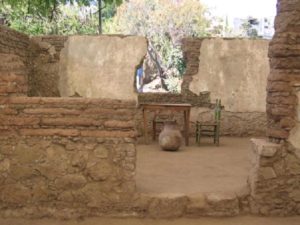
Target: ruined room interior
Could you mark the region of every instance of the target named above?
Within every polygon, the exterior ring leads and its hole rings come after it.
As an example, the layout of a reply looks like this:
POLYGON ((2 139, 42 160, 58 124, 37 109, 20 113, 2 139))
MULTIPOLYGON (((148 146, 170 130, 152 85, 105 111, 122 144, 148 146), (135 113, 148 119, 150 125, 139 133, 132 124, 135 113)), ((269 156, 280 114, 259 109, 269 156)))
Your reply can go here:
MULTIPOLYGON (((260 40, 211 38, 207 39, 184 38, 182 50, 187 64, 180 94, 160 93, 138 93, 134 85, 136 70, 143 60, 147 51, 147 41, 144 37, 132 36, 49 36, 31 37, 0 25, 0 115, 1 119, 0 142, 0 217, 49 217, 70 218, 83 216, 124 215, 148 216, 155 218, 169 218, 184 216, 232 216, 245 214, 266 215, 300 215, 300 108, 299 104, 300 92, 300 58, 299 1, 279 0, 278 12, 276 20, 276 33, 272 41, 260 40), (153 113, 149 113, 146 126, 149 141, 145 139, 142 104, 157 103, 190 104, 188 147, 184 142, 178 152, 165 152, 160 150, 157 141, 151 142, 153 113), (212 121, 216 99, 222 99, 222 110, 219 146, 215 146, 210 139, 205 139, 198 145, 195 141, 196 120, 212 121)), ((178 112, 176 117, 180 127, 184 127, 182 117, 178 112)))

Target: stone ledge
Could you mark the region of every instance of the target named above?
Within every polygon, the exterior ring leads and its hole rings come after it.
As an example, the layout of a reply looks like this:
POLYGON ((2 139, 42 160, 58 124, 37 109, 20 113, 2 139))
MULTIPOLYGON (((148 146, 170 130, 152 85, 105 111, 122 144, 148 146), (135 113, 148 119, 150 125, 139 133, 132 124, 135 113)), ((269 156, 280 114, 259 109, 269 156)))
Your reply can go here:
POLYGON ((261 156, 270 158, 271 157, 275 156, 275 155, 282 147, 282 145, 281 144, 277 144, 266 141, 268 140, 262 139, 251 139, 252 144, 253 148, 252 149, 254 152, 255 153, 261 156))

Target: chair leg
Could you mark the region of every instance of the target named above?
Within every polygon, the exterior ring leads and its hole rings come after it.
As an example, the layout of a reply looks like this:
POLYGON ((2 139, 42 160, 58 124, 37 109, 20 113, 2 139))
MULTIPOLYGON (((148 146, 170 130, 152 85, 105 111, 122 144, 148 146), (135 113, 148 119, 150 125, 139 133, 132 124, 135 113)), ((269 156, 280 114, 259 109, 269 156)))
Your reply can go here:
POLYGON ((219 135, 220 131, 220 126, 218 125, 216 129, 216 143, 218 147, 219 145, 219 137, 220 133, 219 135))
POLYGON ((198 124, 196 122, 196 127, 195 140, 197 144, 198 142, 198 131, 199 133, 198 128, 198 124))
POLYGON ((216 126, 214 126, 214 136, 213 134, 214 140, 214 144, 216 144, 216 134, 217 134, 216 130, 216 126))

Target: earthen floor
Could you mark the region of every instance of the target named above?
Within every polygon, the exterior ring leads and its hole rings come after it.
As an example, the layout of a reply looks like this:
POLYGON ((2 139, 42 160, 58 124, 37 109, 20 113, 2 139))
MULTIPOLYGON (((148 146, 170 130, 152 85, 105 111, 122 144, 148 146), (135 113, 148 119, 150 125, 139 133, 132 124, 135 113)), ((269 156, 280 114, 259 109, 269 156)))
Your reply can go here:
POLYGON ((245 217, 223 218, 211 218, 189 219, 184 218, 178 219, 167 220, 161 219, 146 219, 124 218, 120 219, 114 218, 89 218, 81 220, 66 220, 68 221, 49 219, 39 219, 35 220, 19 219, 0 219, 0 224, 3 225, 154 225, 152 224, 161 225, 254 225, 266 225, 264 224, 273 225, 299 225, 300 217, 288 217, 284 218, 268 217, 261 217, 243 216, 245 217))
POLYGON ((184 146, 177 152, 168 152, 160 150, 158 144, 154 143, 147 145, 137 145, 137 174, 136 178, 137 186, 137 190, 142 193, 158 194, 161 193, 175 193, 186 194, 216 192, 235 192, 245 187, 251 166, 250 160, 251 152, 251 145, 250 138, 222 137, 220 147, 213 146, 211 139, 204 139, 199 147, 192 141, 189 147, 184 146))

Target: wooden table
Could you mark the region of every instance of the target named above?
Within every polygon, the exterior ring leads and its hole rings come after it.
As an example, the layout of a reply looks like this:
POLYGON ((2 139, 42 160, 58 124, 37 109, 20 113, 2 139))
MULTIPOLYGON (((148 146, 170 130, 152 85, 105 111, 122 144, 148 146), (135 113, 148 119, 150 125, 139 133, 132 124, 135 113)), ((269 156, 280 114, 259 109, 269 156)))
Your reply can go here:
POLYGON ((148 141, 147 122, 147 111, 158 111, 167 110, 175 112, 182 111, 184 116, 184 129, 185 143, 187 147, 189 144, 189 126, 190 114, 191 104, 165 104, 147 103, 143 103, 139 105, 142 107, 143 113, 144 133, 146 144, 148 141))

